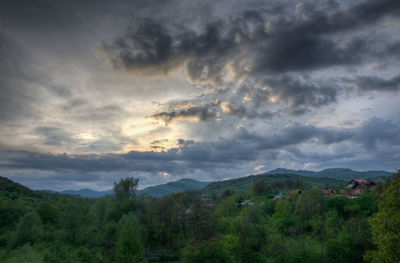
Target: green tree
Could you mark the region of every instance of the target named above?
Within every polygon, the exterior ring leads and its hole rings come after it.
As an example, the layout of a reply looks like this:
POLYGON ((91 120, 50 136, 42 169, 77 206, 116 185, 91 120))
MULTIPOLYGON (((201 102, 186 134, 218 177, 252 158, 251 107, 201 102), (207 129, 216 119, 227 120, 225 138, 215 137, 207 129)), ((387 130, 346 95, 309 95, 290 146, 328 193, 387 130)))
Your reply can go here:
POLYGON ((201 241, 208 240, 215 236, 216 232, 216 220, 213 213, 212 208, 206 202, 200 201, 196 201, 192 208, 192 213, 189 219, 189 224, 192 231, 192 237, 197 241, 201 241))
POLYGON ((18 224, 17 226, 14 243, 15 246, 19 246, 23 245, 28 242, 32 244, 33 244, 40 239, 43 233, 42 224, 39 215, 35 212, 29 212, 24 216, 18 224))
POLYGON ((72 244, 76 243, 82 234, 84 229, 87 222, 87 218, 85 217, 85 213, 84 208, 77 203, 70 201, 65 209, 59 216, 59 223, 61 227, 64 231, 64 238, 72 244))
POLYGON ((336 238, 336 237, 341 230, 344 224, 344 220, 338 214, 337 210, 329 210, 329 211, 325 213, 325 231, 326 235, 330 238, 336 238))
POLYGON ((51 223, 55 223, 57 218, 58 212, 58 208, 52 204, 48 202, 41 202, 38 208, 37 207, 37 212, 39 215, 41 219, 44 224, 51 223))
POLYGON ((253 186, 251 191, 254 196, 261 196, 266 194, 269 190, 269 185, 266 183, 262 181, 258 182, 256 182, 253 186))
POLYGON ((372 260, 373 263, 394 262, 400 262, 400 170, 398 170, 393 180, 386 186, 379 203, 379 210, 370 220, 373 230, 373 240, 377 247, 377 250, 371 251, 367 254, 366 259, 372 260))
POLYGON ((120 235, 118 240, 116 256, 116 262, 121 263, 130 263, 141 262, 144 260, 145 250, 142 244, 140 239, 140 235, 133 225, 133 223, 129 220, 127 220, 121 230, 120 235))
POLYGON ((198 244, 190 244, 185 247, 182 251, 182 258, 183 262, 188 263, 230 263, 235 262, 230 253, 225 243, 221 241, 212 240, 210 241, 206 241, 202 243, 198 244))
POLYGON ((129 199, 134 196, 135 191, 137 190, 139 179, 136 179, 132 177, 128 177, 124 179, 121 178, 119 183, 114 183, 114 191, 115 195, 118 200, 125 200, 129 199))

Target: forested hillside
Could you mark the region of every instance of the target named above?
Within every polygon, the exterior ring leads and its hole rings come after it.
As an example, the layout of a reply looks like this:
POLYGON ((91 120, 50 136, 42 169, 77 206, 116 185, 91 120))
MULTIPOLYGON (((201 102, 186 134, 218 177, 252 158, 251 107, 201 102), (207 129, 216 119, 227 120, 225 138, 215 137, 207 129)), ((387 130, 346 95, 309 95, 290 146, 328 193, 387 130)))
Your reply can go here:
POLYGON ((34 191, 1 177, 0 194, 0 262, 147 262, 185 262, 189 263, 212 262, 235 262, 239 263, 274 262, 398 262, 400 237, 393 229, 398 229, 400 214, 398 190, 400 183, 399 173, 386 184, 380 184, 372 191, 367 190, 361 195, 348 197, 340 181, 303 181, 304 177, 283 176, 247 177, 231 181, 226 185, 221 182, 208 185, 211 195, 204 195, 204 191, 188 191, 158 198, 135 195, 139 181, 132 178, 122 179, 114 184, 115 195, 92 199, 34 191), (327 194, 322 191, 325 184, 333 184, 337 192, 327 194), (221 191, 214 191, 215 185, 222 184, 221 191), (385 241, 387 236, 391 237, 389 242, 385 241))
POLYGON ((365 179, 378 180, 382 180, 386 177, 390 176, 392 173, 384 171, 356 171, 351 169, 345 168, 336 168, 326 169, 319 171, 298 170, 294 170, 279 168, 268 172, 265 174, 292 174, 304 176, 308 177, 323 178, 328 178, 342 180, 349 181, 353 179, 365 179))
POLYGON ((288 189, 301 188, 322 187, 326 186, 329 187, 341 186, 345 184, 345 181, 331 178, 317 178, 304 176, 293 174, 260 174, 258 175, 252 175, 235 179, 214 182, 201 189, 201 192, 207 194, 215 194, 220 193, 227 190, 233 190, 237 192, 244 192, 249 191, 254 184, 258 182, 264 182, 268 184, 272 190, 288 189))

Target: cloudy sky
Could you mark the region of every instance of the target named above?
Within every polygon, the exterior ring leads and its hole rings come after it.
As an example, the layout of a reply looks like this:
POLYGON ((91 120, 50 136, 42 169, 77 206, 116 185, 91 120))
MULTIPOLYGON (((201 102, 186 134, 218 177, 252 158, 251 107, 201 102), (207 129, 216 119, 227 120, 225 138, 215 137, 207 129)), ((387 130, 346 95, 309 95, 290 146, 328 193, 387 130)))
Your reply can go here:
POLYGON ((278 167, 315 170, 336 167, 345 167, 361 170, 393 170, 400 166, 400 0, 311 1, 279 0, 135 0, 131 1, 79 0, 2 0, 0 8, 0 174, 36 189, 109 189, 120 177, 133 176, 139 178, 142 187, 187 177, 202 180, 219 180, 267 171, 278 167))

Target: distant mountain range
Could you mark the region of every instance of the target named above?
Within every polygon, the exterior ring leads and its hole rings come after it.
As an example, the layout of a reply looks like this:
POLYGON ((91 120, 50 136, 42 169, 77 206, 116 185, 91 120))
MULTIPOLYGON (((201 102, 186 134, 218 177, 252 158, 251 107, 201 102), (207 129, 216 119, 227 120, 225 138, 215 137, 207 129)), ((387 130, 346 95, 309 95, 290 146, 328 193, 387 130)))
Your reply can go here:
POLYGON ((113 194, 113 190, 101 191, 97 191, 85 188, 86 189, 74 190, 67 190, 61 191, 58 193, 73 195, 78 195, 84 197, 93 198, 97 198, 101 197, 105 195, 111 195, 113 194))
MULTIPOLYGON (((367 171, 361 172, 346 168, 335 168, 318 171, 298 170, 294 170, 279 168, 268 172, 252 176, 243 177, 229 180, 213 182, 203 182, 192 179, 186 178, 164 184, 148 187, 142 190, 137 191, 137 195, 147 195, 156 197, 160 197, 171 194, 185 191, 202 189, 203 193, 211 193, 223 191, 225 189, 245 190, 250 189, 253 183, 260 180, 268 183, 290 179, 295 180, 300 179, 309 184, 315 186, 322 186, 328 184, 333 185, 342 184, 353 179, 367 179, 379 182, 384 180, 384 178, 394 174, 386 171, 367 171)), ((96 191, 89 189, 81 189, 79 190, 69 190, 61 191, 62 194, 78 195, 83 197, 96 198, 106 195, 113 195, 113 190, 101 191, 96 191)), ((25 189, 24 191, 29 191, 25 189)))
MULTIPOLYGON (((148 195, 156 197, 162 197, 162 196, 180 192, 194 190, 198 190, 209 184, 211 182, 203 182, 188 178, 184 178, 177 181, 171 182, 164 184, 148 187, 144 189, 137 191, 137 195, 148 195)), ((83 197, 96 198, 106 195, 112 195, 113 191, 112 189, 105 191, 96 191, 89 189, 82 189, 78 190, 69 190, 61 191, 62 194, 79 195, 83 197)))

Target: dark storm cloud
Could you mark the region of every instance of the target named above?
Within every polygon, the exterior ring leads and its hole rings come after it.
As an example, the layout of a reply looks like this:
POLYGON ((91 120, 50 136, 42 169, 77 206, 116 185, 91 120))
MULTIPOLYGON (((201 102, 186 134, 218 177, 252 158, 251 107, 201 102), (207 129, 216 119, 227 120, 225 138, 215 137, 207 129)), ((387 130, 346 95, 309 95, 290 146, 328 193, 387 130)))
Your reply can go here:
MULTIPOLYGON (((363 31, 368 26, 373 26, 385 17, 395 18, 400 12, 400 3, 394 0, 374 1, 370 0, 349 6, 328 5, 305 3, 300 3, 295 6, 282 3, 280 7, 281 12, 273 15, 259 11, 252 5, 246 11, 240 10, 228 17, 211 18, 206 24, 194 29, 187 25, 177 24, 173 21, 162 21, 155 18, 137 19, 125 34, 110 44, 104 42, 104 48, 114 66, 128 70, 138 70, 149 69, 153 72, 167 72, 182 65, 191 84, 222 86, 226 85, 225 78, 233 77, 234 81, 244 80, 238 94, 243 94, 257 106, 270 103, 269 98, 276 95, 280 103, 286 104, 288 114, 297 115, 306 113, 313 109, 336 102, 338 94, 341 90, 341 86, 317 82, 306 75, 319 70, 325 70, 336 66, 345 67, 360 66, 372 61, 377 61, 392 54, 397 46, 393 44, 382 44, 377 40, 378 34, 373 31, 363 31)), ((397 91, 397 79, 385 82, 373 77, 358 80, 366 91, 378 86, 385 90, 397 91)), ((211 120, 210 115, 207 109, 192 108, 192 113, 186 111, 178 112, 161 112, 158 116, 167 120, 183 114, 200 116, 200 120, 211 120)), ((255 114, 245 106, 241 106, 242 117, 245 111, 255 114)))
MULTIPOLYGON (((400 2, 393 0, 375 1, 369 0, 349 8, 337 9, 331 15, 327 9, 320 9, 316 6, 302 3, 298 5, 297 14, 293 12, 293 5, 288 5, 292 10, 275 15, 272 19, 263 17, 263 14, 253 10, 236 14, 230 18, 211 21, 199 32, 181 25, 177 25, 149 18, 135 21, 134 26, 129 28, 124 36, 105 46, 115 66, 130 69, 135 69, 148 66, 156 67, 178 58, 185 58, 189 60, 187 67, 189 74, 195 79, 199 78, 205 67, 209 67, 213 74, 220 72, 226 63, 234 61, 242 55, 243 50, 253 64, 249 74, 272 72, 282 72, 303 70, 340 65, 359 63, 362 57, 369 53, 368 43, 372 40, 364 36, 349 38, 343 41, 333 39, 333 34, 372 24, 376 22, 385 15, 395 15, 400 13, 400 2), (234 49, 238 54, 231 54, 234 49)), ((245 71, 238 61, 235 66, 239 72, 245 71)))

